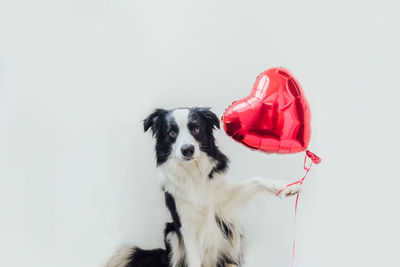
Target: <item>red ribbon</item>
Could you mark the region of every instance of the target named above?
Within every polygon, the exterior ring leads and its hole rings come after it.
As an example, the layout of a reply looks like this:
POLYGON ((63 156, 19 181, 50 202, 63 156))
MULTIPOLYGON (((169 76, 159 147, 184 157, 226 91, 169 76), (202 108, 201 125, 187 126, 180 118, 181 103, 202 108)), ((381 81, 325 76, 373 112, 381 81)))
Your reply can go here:
MULTIPOLYGON (((287 188, 295 184, 303 184, 303 183, 311 168, 313 163, 318 164, 321 162, 321 159, 317 156, 308 150, 307 149, 306 153, 303 166, 305 171, 306 171, 302 179, 287 185, 276 193, 276 197, 277 196, 283 191, 287 188), (307 157, 311 159, 311 161, 308 167, 307 166, 307 157)), ((295 244, 296 224, 297 210, 299 197, 299 193, 297 193, 295 205, 295 229, 293 241, 293 245, 292 258, 291 267, 295 266, 294 265, 295 253, 295 244)))

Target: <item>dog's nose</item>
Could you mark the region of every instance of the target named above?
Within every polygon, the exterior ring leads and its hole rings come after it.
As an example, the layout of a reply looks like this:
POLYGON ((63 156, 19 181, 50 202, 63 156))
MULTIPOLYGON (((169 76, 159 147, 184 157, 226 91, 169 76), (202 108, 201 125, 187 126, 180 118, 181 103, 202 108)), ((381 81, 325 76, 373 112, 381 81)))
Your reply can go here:
POLYGON ((188 157, 189 157, 193 156, 194 152, 195 149, 193 145, 190 144, 186 144, 181 147, 181 151, 183 155, 183 156, 188 157))

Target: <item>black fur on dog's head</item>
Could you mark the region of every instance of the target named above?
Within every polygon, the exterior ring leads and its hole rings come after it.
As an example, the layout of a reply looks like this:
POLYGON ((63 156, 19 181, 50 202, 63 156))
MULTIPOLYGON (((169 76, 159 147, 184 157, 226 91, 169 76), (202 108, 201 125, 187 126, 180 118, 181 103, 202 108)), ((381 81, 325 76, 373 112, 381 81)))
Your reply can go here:
POLYGON ((157 109, 144 120, 144 131, 151 129, 152 133, 156 140, 156 148, 157 165, 161 165, 171 158, 183 162, 197 160, 201 152, 205 153, 211 158, 215 160, 215 165, 209 176, 211 178, 214 172, 224 172, 227 168, 228 162, 228 158, 220 151, 215 143, 215 139, 213 134, 213 130, 220 127, 219 118, 208 108, 180 108, 171 110, 157 109))

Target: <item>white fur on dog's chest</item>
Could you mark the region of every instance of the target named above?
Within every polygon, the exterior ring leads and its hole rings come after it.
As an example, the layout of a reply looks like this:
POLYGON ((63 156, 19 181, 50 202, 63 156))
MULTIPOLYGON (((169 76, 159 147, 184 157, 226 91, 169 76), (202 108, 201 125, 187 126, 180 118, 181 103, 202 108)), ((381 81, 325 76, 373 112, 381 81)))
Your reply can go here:
MULTIPOLYGON (((222 218, 218 213, 218 206, 224 193, 223 190, 225 182, 218 174, 213 178, 209 179, 208 175, 213 167, 210 163, 208 158, 203 154, 197 163, 190 163, 183 166, 174 162, 168 162, 162 167, 163 173, 162 180, 164 187, 174 198, 181 225, 181 232, 184 242, 186 241, 196 245, 196 253, 200 253, 201 265, 207 267, 212 266, 216 266, 220 256, 226 254, 227 250, 232 249, 232 245, 226 238, 217 222, 216 216, 222 219, 232 220, 232 218, 222 218)), ((185 244, 185 249, 190 250, 190 244, 185 244)), ((186 254, 191 253, 186 250, 186 254)))

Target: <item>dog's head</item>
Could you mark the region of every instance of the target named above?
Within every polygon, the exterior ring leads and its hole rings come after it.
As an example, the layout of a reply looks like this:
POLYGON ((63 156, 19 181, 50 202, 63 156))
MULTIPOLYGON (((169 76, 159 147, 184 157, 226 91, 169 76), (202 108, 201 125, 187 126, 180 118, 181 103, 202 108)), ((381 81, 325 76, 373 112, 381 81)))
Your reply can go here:
POLYGON ((201 153, 205 153, 210 157, 216 160, 217 163, 214 171, 223 171, 226 167, 228 159, 221 153, 215 143, 213 132, 214 128, 219 128, 219 118, 208 108, 179 108, 171 110, 157 109, 144 120, 144 131, 151 129, 153 135, 156 139, 156 148, 157 164, 160 165, 170 159, 184 163, 198 160, 201 153))

